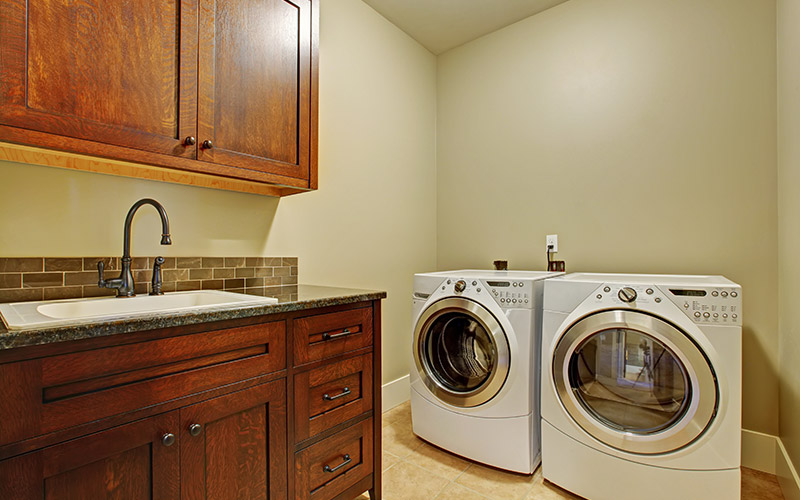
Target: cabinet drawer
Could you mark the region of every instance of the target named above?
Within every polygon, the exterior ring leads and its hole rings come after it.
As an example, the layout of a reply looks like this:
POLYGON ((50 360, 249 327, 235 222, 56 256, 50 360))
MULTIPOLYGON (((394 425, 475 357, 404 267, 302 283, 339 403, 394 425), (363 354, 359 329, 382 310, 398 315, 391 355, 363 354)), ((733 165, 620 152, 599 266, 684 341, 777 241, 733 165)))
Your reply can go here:
POLYGON ((25 425, 0 428, 0 445, 120 414, 198 393, 286 368, 284 321, 275 322, 162 339, 44 358, 37 360, 0 366, 0 380, 7 373, 23 383, 9 395, 13 401, 6 405, 0 404, 0 421, 26 421, 25 425))
POLYGON ((373 472, 372 423, 371 417, 297 453, 295 457, 295 472, 296 500, 326 500, 334 497, 373 472))
POLYGON ((294 319, 294 364, 298 365, 335 356, 340 354, 369 346, 373 344, 373 322, 372 309, 367 307, 294 319))
POLYGON ((296 442, 300 442, 372 409, 373 374, 372 369, 372 353, 333 363, 296 375, 294 379, 295 429, 296 442))

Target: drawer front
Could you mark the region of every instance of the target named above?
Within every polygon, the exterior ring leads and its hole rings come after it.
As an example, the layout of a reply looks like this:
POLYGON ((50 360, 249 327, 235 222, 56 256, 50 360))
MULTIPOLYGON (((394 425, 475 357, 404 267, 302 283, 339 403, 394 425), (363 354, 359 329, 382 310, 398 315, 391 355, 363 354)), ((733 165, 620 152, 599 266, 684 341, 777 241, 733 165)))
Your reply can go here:
MULTIPOLYGON (((5 410, 27 412, 30 425, 11 433, 0 432, 0 445, 154 405, 286 368, 286 326, 284 321, 268 323, 181 336, 44 358, 27 363, 23 387, 17 387, 14 393, 15 401, 7 405, 0 404, 0 421, 6 421, 5 410)), ((15 363, 4 367, 13 368, 15 363)))
POLYGON ((295 457, 295 483, 297 500, 326 500, 334 497, 373 472, 372 425, 371 418, 346 429, 297 453, 295 457))
POLYGON ((295 366, 339 355, 346 352, 370 346, 373 342, 373 322, 372 309, 367 307, 331 313, 314 315, 295 319, 293 325, 295 366))
POLYGON ((300 442, 357 416, 372 409, 373 400, 372 396, 373 388, 372 353, 335 362, 294 376, 295 432, 296 442, 300 442))

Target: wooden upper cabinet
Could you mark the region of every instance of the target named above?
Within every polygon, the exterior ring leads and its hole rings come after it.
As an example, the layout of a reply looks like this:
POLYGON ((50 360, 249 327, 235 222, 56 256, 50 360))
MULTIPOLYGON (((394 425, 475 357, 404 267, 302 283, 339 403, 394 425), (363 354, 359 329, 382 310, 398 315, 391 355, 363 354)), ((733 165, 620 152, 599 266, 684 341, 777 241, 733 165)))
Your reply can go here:
POLYGON ((309 179, 310 157, 311 87, 311 0, 200 0, 199 99, 199 159, 207 161, 305 179, 309 179), (204 147, 206 139, 211 141, 212 148, 204 147))
MULTIPOLYGON (((215 181, 235 179, 251 183, 266 183, 279 195, 317 188, 318 0, 1 0, 0 5, 0 142, 15 143, 163 167, 184 172, 185 182, 217 188, 215 181)), ((60 165, 55 158, 48 165, 75 168, 74 164, 60 165)), ((155 178, 141 167, 139 177, 155 178)), ((165 179, 181 183, 174 175, 165 179)))
POLYGON ((183 137, 196 135, 197 89, 197 8, 193 1, 169 0, 2 0, 0 11, 0 122, 25 129, 170 155, 194 158, 197 150, 182 145, 183 137))

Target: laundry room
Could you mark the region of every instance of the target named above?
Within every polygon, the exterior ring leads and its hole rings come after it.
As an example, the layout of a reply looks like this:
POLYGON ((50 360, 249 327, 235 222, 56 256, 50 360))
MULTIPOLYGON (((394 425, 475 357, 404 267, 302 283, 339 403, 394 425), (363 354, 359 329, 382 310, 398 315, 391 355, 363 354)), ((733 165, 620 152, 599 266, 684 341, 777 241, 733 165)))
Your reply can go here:
POLYGON ((0 5, 0 317, 0 421, 0 498, 114 498, 515 499, 735 498, 800 500, 800 309, 791 302, 800 288, 800 140, 800 0, 158 0, 4 0, 0 5))

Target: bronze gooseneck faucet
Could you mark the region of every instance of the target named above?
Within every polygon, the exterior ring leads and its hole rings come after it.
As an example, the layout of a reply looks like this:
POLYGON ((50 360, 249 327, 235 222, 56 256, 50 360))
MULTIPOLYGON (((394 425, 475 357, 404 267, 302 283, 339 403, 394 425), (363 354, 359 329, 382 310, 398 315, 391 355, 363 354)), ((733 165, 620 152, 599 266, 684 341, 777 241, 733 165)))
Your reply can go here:
MULTIPOLYGON (((160 216, 162 224, 162 230, 161 245, 172 245, 167 214, 163 206, 157 200, 146 198, 138 201, 132 206, 127 215, 124 226, 123 253, 121 261, 121 272, 119 277, 106 280, 104 278, 104 264, 101 260, 97 264, 99 276, 98 287, 116 289, 118 297, 130 297, 135 296, 135 285, 131 269, 130 241, 131 237, 131 223, 136 212, 142 205, 149 204, 156 208, 160 216)), ((160 264, 154 267, 153 289, 156 294, 160 294, 160 264), (158 280, 156 280, 156 271, 158 271, 158 280)))

